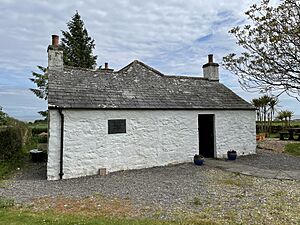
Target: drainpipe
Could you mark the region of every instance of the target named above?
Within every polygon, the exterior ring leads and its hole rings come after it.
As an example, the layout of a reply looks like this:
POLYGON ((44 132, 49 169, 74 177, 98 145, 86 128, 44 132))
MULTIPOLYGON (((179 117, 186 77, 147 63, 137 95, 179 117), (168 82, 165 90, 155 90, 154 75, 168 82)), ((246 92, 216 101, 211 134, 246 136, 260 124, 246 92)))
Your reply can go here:
POLYGON ((64 115, 62 111, 62 109, 60 109, 58 110, 61 118, 61 129, 60 146, 60 171, 59 176, 61 180, 64 174, 63 171, 63 151, 64 135, 64 115))

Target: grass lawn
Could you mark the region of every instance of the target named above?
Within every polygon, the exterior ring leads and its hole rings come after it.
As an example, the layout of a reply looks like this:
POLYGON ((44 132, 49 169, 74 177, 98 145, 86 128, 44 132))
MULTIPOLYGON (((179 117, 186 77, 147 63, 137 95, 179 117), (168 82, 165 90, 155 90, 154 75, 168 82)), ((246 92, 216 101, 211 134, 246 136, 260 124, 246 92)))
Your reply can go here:
POLYGON ((40 212, 36 213, 28 211, 24 211, 7 209, 2 209, 0 212, 0 224, 7 225, 11 224, 16 225, 27 225, 25 224, 32 225, 50 224, 65 225, 69 224, 92 225, 92 224, 99 225, 105 225, 130 224, 134 225, 135 224, 156 225, 171 224, 175 224, 170 222, 163 222, 147 220, 129 219, 112 218, 100 217, 92 217, 73 215, 72 214, 68 215, 59 215, 49 212, 43 213, 45 212, 40 212))
MULTIPOLYGON (((280 126, 278 125, 283 126, 285 125, 285 122, 279 121, 272 121, 272 125, 275 126, 280 126)), ((291 121, 290 124, 292 126, 300 126, 300 121, 291 121)), ((257 121, 257 126, 260 122, 257 121)))
POLYGON ((22 166, 23 165, 23 161, 18 158, 14 159, 7 160, 5 161, 0 163, 0 181, 6 178, 11 172, 17 168, 22 166))
POLYGON ((43 129, 41 128, 45 129, 49 126, 48 125, 45 121, 45 123, 34 123, 29 125, 30 128, 38 128, 43 129))
POLYGON ((285 148, 285 152, 286 152, 291 155, 296 156, 300 156, 300 143, 290 143, 286 145, 285 148))
POLYGON ((50 211, 46 212, 35 212, 27 210, 18 209, 10 208, 2 208, 0 211, 0 225, 33 225, 50 224, 65 225, 72 224, 85 225, 127 225, 173 225, 177 224, 186 225, 215 225, 215 223, 203 220, 204 221, 189 221, 191 220, 183 221, 166 221, 150 219, 143 219, 139 218, 133 219, 117 217, 93 216, 88 216, 77 214, 58 214, 50 211))

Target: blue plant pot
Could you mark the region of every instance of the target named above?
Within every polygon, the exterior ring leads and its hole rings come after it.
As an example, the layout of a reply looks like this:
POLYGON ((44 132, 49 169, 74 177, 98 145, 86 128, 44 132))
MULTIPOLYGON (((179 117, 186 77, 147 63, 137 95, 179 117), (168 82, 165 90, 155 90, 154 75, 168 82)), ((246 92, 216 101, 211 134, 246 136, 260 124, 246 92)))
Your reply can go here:
POLYGON ((237 153, 236 152, 232 153, 233 152, 227 152, 228 160, 236 160, 237 156, 237 153))
POLYGON ((204 161, 204 159, 194 159, 194 163, 195 165, 199 165, 199 166, 203 165, 204 161))

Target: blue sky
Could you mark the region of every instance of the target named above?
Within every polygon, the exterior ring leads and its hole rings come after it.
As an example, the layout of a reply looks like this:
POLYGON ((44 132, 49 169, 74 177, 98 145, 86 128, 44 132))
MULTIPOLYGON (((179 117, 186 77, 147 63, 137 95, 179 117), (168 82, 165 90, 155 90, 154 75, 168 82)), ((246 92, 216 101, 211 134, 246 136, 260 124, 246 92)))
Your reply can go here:
MULTIPOLYGON (((110 67, 116 70, 121 68, 133 60, 138 59, 166 74, 202 76, 202 65, 207 62, 207 54, 214 54, 215 62, 221 62, 222 57, 232 52, 240 51, 233 38, 228 33, 229 28, 247 23, 246 18, 243 12, 256 2, 248 0, 243 1, 233 0, 213 0, 209 1, 189 0, 185 1, 173 0, 163 1, 159 0, 139 1, 141 0, 105 1, 88 0, 84 1, 53 1, 25 0, 21 1, 13 0, 0 0, 0 50, 0 104, 8 114, 22 120, 32 120, 40 118, 37 112, 47 108, 47 103, 35 97, 28 89, 35 86, 29 80, 32 70, 36 70, 37 65, 47 66, 47 47, 50 43, 52 34, 57 34, 61 36, 61 30, 67 30, 66 24, 74 14, 77 9, 84 21, 90 36, 95 39, 96 47, 94 54, 98 55, 98 66, 108 62, 110 67)), ((248 101, 258 96, 258 93, 249 93, 242 90, 239 86, 236 76, 221 68, 220 73, 220 81, 248 101)), ((280 109, 289 109, 300 115, 299 102, 287 96, 281 96, 280 109)))

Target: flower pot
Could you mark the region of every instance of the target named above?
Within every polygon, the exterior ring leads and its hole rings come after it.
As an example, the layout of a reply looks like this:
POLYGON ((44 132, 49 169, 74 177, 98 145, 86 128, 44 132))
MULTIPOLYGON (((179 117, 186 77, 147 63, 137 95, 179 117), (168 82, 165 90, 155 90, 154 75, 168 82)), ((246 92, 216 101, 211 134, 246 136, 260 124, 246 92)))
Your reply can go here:
POLYGON ((43 157, 41 156, 43 156, 43 152, 37 149, 32 149, 34 150, 30 150, 30 152, 31 158, 33 162, 41 162, 43 157))
POLYGON ((194 164, 197 165, 203 165, 204 161, 204 157, 203 157, 199 155, 195 155, 194 158, 194 164))
POLYGON ((236 160, 237 156, 237 155, 236 151, 228 151, 227 154, 228 160, 236 160))

